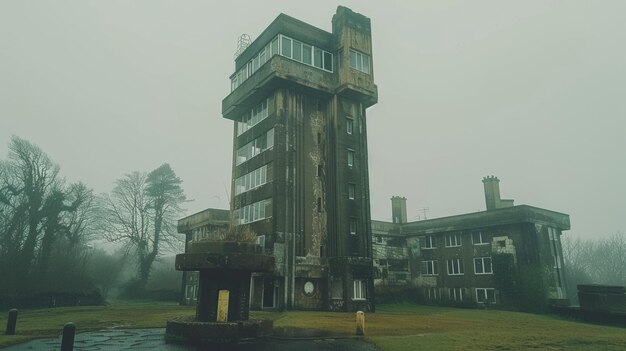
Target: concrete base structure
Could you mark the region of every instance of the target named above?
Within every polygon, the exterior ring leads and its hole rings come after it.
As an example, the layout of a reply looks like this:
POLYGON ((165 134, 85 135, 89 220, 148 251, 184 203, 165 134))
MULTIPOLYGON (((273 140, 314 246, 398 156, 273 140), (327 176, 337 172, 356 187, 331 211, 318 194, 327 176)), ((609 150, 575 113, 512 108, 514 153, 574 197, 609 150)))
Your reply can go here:
POLYGON ((165 338, 167 342, 197 345, 205 345, 215 343, 235 342, 241 339, 256 338, 271 334, 273 324, 271 320, 259 319, 249 320, 249 302, 250 284, 252 272, 272 272, 274 265, 274 258, 264 254, 260 246, 252 243, 232 242, 199 241, 191 242, 187 253, 176 255, 176 269, 184 271, 199 271, 199 292, 195 318, 181 318, 167 321, 165 338), (221 295, 220 291, 228 292, 223 301, 219 301, 221 295), (221 319, 220 314, 227 318, 221 319))
POLYGON ((243 339, 258 338, 272 335, 273 323, 270 319, 253 319, 242 321, 221 323, 211 322, 201 322, 191 318, 180 318, 167 321, 166 328, 165 339, 167 343, 175 343, 197 345, 205 345, 213 343, 230 343, 239 341, 243 339))

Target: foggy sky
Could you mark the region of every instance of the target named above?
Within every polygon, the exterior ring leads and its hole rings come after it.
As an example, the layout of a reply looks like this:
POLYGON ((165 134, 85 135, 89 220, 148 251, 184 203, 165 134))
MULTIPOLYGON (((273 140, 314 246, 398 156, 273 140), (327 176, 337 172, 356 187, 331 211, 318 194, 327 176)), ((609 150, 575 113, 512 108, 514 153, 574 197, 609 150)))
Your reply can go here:
MULTIPOLYGON (((409 220, 423 218, 422 207, 428 218, 485 210, 481 177, 494 174, 501 179, 501 197, 515 199, 515 204, 526 204, 571 214, 572 230, 567 234, 591 238, 626 230, 626 99, 624 95, 626 84, 626 1, 520 1, 432 1, 346 1, 341 3, 372 19, 374 75, 379 89, 379 103, 368 110, 371 202, 373 219, 391 220, 390 197, 397 194, 408 198, 409 220)), ((110 192, 116 179, 135 170, 149 171, 168 161, 184 182, 190 214, 208 207, 228 207, 226 188, 230 189, 232 146, 232 122, 221 118, 221 101, 229 92, 237 37, 244 32, 255 38, 281 11, 330 32, 332 16, 338 3, 329 1, 223 1, 39 1, 5 0, 0 3, 0 158, 5 160, 11 135, 17 135, 38 145, 61 166, 61 173, 71 181, 82 180, 98 192, 110 192)))

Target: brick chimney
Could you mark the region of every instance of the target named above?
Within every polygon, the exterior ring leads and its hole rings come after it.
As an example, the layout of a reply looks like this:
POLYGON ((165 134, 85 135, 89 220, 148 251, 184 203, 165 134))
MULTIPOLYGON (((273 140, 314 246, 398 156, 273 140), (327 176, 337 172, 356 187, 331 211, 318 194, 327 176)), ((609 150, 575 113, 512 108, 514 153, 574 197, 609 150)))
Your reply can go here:
POLYGON ((392 196, 391 200, 392 204, 392 223, 407 223, 407 219, 406 198, 398 196, 392 196))

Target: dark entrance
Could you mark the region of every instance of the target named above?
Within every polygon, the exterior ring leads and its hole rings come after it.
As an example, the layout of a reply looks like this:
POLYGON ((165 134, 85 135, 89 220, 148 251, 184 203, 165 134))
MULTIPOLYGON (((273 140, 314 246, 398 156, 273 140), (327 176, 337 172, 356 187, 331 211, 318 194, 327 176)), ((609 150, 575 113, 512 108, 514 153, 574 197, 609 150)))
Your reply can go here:
POLYGON ((273 277, 264 277, 263 304, 263 308, 272 308, 276 307, 276 301, 275 286, 273 277))

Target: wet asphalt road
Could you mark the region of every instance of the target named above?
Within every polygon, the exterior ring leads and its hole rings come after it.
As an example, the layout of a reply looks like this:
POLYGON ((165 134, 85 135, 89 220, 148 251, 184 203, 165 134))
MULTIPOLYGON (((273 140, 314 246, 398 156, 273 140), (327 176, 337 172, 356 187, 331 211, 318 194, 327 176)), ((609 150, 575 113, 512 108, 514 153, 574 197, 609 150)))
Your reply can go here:
MULTIPOLYGON (((164 343, 164 329, 124 329, 108 330, 77 334, 75 338, 74 351, 116 351, 121 350, 184 351, 210 350, 223 351, 293 351, 379 351, 375 346, 366 342, 359 338, 324 338, 288 339, 268 338, 252 342, 242 342, 238 344, 215 345, 201 349, 164 343)), ((53 339, 40 339, 17 345, 6 347, 3 351, 60 350, 61 337, 53 339)))

